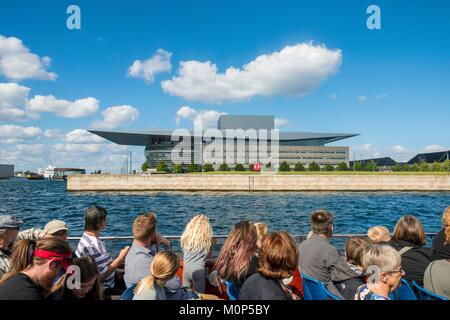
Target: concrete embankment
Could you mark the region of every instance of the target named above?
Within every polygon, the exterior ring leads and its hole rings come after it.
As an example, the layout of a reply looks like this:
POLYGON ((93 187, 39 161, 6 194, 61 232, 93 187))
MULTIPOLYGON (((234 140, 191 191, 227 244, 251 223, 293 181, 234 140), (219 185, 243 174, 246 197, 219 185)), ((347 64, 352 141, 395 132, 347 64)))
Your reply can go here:
POLYGON ((67 186, 67 191, 450 191, 450 175, 352 175, 279 175, 197 174, 181 174, 177 175, 167 174, 149 175, 73 175, 68 177, 67 186))

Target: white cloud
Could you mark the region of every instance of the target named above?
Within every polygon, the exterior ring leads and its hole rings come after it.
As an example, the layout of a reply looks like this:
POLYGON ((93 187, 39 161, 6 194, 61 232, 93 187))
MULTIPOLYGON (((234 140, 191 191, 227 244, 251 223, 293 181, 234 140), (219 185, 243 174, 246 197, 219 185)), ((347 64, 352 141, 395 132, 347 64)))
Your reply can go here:
POLYGON ((7 78, 17 81, 28 79, 32 79, 55 80, 57 77, 56 73, 46 71, 51 62, 50 58, 45 56, 41 58, 37 55, 33 53, 24 45, 20 39, 13 37, 7 37, 0 35, 0 73, 7 78))
POLYGON ((178 126, 180 122, 183 119, 189 119, 193 122, 198 112, 194 109, 188 106, 183 106, 177 111, 175 121, 178 126))
POLYGON ((89 116, 96 112, 99 106, 99 100, 89 97, 72 101, 56 98, 52 95, 43 96, 38 94, 29 100, 30 88, 13 83, 0 83, 0 120, 7 120, 16 121, 34 119, 39 118, 39 114, 43 112, 48 112, 55 113, 58 117, 73 118, 79 118, 89 116))
POLYGON ((43 135, 45 138, 52 139, 56 139, 61 137, 61 133, 60 133, 59 129, 48 129, 44 131, 43 135))
POLYGON ((238 101, 247 100, 255 96, 291 95, 302 96, 310 93, 323 82, 339 70, 342 60, 341 49, 331 50, 322 45, 314 45, 310 43, 303 43, 292 46, 287 46, 280 51, 262 55, 246 64, 241 68, 230 67, 220 74, 216 65, 209 61, 204 62, 194 61, 182 61, 178 70, 178 75, 167 81, 162 81, 161 86, 165 92, 175 96, 180 96, 189 100, 212 102, 238 101))
POLYGON ((65 141, 71 143, 102 143, 106 142, 106 140, 83 129, 76 129, 72 131, 67 133, 64 138, 65 141))
POLYGON ((374 148, 372 144, 368 143, 366 143, 366 144, 353 146, 351 152, 350 150, 350 155, 353 161, 353 156, 355 156, 356 160, 360 160, 373 158, 377 158, 381 156, 381 152, 375 148, 374 148))
POLYGON ((27 99, 30 89, 24 86, 19 85, 15 83, 0 83, 0 120, 9 120, 14 121, 25 120, 31 118, 35 118, 38 116, 31 112, 27 112, 24 108, 27 102, 27 99))
POLYGON ((287 119, 277 118, 276 117, 274 122, 275 128, 279 128, 287 125, 290 122, 287 119))
POLYGON ((92 127, 98 129, 114 129, 121 126, 127 125, 133 122, 137 119, 139 115, 139 111, 135 108, 129 105, 124 105, 120 106, 114 106, 108 108, 102 112, 103 120, 98 120, 92 123, 92 127))
POLYGON ((393 152, 398 153, 409 153, 410 151, 406 149, 406 148, 401 145, 396 145, 390 148, 393 152))
POLYGON ((221 115, 226 113, 215 110, 197 110, 188 106, 182 106, 177 112, 175 120, 176 124, 179 125, 182 119, 186 119, 190 121, 194 124, 200 125, 201 124, 203 128, 216 128, 217 122, 220 116, 221 115))
POLYGON ((446 148, 446 147, 435 144, 430 144, 432 145, 428 145, 423 148, 422 147, 422 152, 426 153, 429 152, 436 152, 449 150, 450 148, 446 148))
POLYGON ((28 140, 33 139, 38 137, 42 134, 42 130, 37 127, 27 127, 12 125, 0 125, 0 142, 8 144, 15 144, 24 140, 28 140))
POLYGON ((78 118, 85 117, 89 116, 93 114, 98 110, 99 102, 97 99, 90 97, 73 101, 55 98, 53 95, 44 96, 40 95, 35 95, 32 99, 28 101, 26 109, 34 113, 49 112, 54 113, 58 116, 66 118, 78 118))
POLYGON ((68 143, 66 144, 61 143, 53 145, 53 149, 58 152, 80 153, 96 153, 100 152, 101 148, 101 144, 84 144, 68 143))
POLYGON ((358 96, 357 99, 358 101, 362 102, 367 100, 367 96, 358 96))
POLYGON ((167 72, 171 72, 172 66, 170 61, 171 59, 172 53, 159 48, 154 55, 146 60, 135 60, 131 66, 129 67, 127 75, 131 77, 138 78, 142 78, 149 82, 153 82, 154 78, 157 73, 167 72))

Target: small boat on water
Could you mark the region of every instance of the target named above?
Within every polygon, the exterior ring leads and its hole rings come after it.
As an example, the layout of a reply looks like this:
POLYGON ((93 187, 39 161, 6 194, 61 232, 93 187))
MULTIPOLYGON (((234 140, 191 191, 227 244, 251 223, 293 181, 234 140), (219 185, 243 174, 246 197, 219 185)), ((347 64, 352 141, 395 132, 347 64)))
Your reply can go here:
POLYGON ((29 174, 31 175, 27 175, 26 178, 29 180, 43 180, 45 179, 43 175, 35 174, 29 174))

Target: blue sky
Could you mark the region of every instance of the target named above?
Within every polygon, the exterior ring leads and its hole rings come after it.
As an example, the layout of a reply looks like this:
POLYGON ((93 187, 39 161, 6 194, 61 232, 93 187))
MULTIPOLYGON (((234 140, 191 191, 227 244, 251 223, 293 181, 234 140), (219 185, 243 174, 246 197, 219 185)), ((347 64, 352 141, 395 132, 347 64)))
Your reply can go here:
MULTIPOLYGON (((284 124, 280 129, 294 131, 337 132, 362 133, 358 137, 338 142, 333 145, 349 145, 357 157, 392 156, 398 160, 407 160, 417 153, 450 147, 448 128, 450 116, 450 4, 446 1, 202 1, 42 1, 35 1, 0 2, 0 34, 3 38, 3 50, 0 39, 0 84, 18 84, 4 87, 3 102, 0 88, 0 128, 0 162, 15 163, 17 168, 34 170, 49 163, 117 171, 128 148, 113 147, 78 130, 99 126, 106 129, 135 130, 192 126, 192 111, 197 116, 213 117, 221 112, 233 114, 272 114, 284 124), (295 60, 292 70, 281 71, 269 63, 258 63, 258 71, 222 80, 233 89, 214 95, 214 80, 202 79, 202 85, 196 86, 196 77, 187 77, 191 87, 176 82, 181 61, 196 61, 203 67, 208 60, 217 67, 216 80, 230 67, 239 69, 263 55, 276 55, 289 46, 322 57, 324 62, 311 70, 296 69, 295 60), (41 73, 19 70, 20 76, 12 76, 20 65, 4 65, 16 62, 6 46, 11 44, 10 38, 20 39, 22 47, 38 57, 41 73), (128 70, 137 59, 142 63, 158 55, 157 49, 163 49, 170 57, 162 67, 165 71, 153 72, 151 82, 138 72, 133 77, 128 70), (66 26, 66 9, 72 3, 81 8, 81 30, 68 30, 66 26), (366 27, 367 7, 376 3, 381 9, 381 30, 370 30, 366 27), (68 104, 89 97, 96 99, 84 112, 74 112, 68 104), (189 106, 191 116, 182 114, 179 124, 174 120, 182 106, 189 106), (6 98, 6 90, 13 90, 21 99, 6 98), (236 98, 246 86, 253 92, 241 98, 236 98), (17 94, 22 87, 29 88, 27 96, 17 94), (101 112, 116 106, 127 108, 110 109, 108 118, 101 112), (169 81, 172 87, 163 89, 161 81, 169 81), (11 117, 12 109, 21 111, 21 116, 11 117), (286 93, 286 84, 295 83, 291 91, 286 93), (306 89, 309 78, 318 80, 306 89), (194 87, 203 93, 190 95, 194 87), (325 52, 317 52, 322 44, 327 48, 325 52), (265 71, 270 72, 271 77, 264 78, 265 71), (48 97, 39 102, 36 96, 48 97), (49 96, 62 101, 49 101, 49 96), (339 61, 334 60, 339 51, 339 61)), ((133 148, 137 161, 143 160, 143 148, 133 148)))

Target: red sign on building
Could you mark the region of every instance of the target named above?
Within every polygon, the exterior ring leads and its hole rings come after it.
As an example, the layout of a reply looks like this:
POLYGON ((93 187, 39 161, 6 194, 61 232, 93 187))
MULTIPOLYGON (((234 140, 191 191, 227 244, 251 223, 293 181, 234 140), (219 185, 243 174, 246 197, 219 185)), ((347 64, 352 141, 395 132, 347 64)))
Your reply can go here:
POLYGON ((261 165, 260 163, 256 163, 254 164, 253 165, 253 171, 260 171, 261 169, 261 165))

